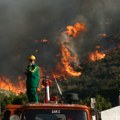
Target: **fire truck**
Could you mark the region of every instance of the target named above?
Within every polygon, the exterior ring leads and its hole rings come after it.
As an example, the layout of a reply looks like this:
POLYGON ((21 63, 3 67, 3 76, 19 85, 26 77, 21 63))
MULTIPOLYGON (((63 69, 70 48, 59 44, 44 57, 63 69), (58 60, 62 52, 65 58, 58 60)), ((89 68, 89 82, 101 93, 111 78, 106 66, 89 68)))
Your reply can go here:
MULTIPOLYGON (((7 105, 2 120, 92 120, 91 112, 90 107, 84 105, 74 104, 70 101, 72 101, 72 97, 75 100, 77 100, 77 98, 76 94, 71 93, 67 95, 67 98, 69 102, 70 102, 72 103, 62 102, 58 103, 58 98, 56 97, 51 97, 49 93, 49 79, 46 78, 45 80, 47 81, 45 85, 45 102, 43 103, 32 104, 18 105, 7 105)), ((55 81, 59 91, 61 95, 62 93, 58 84, 57 81, 55 81)))
POLYGON ((50 104, 38 103, 40 104, 26 105, 7 105, 6 108, 6 112, 4 114, 3 120, 91 120, 90 108, 86 106, 74 104, 55 104, 51 103, 53 104, 48 103, 50 104))

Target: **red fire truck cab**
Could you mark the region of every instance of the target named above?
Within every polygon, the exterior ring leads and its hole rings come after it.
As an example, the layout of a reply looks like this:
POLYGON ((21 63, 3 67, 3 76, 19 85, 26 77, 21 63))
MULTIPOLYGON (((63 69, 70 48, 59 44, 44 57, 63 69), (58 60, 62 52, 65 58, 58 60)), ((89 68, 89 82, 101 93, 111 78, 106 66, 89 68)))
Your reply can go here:
POLYGON ((40 104, 23 105, 8 105, 6 106, 6 110, 4 114, 3 120, 91 120, 91 117, 90 108, 84 105, 72 104, 59 104, 43 103, 38 103, 40 104))

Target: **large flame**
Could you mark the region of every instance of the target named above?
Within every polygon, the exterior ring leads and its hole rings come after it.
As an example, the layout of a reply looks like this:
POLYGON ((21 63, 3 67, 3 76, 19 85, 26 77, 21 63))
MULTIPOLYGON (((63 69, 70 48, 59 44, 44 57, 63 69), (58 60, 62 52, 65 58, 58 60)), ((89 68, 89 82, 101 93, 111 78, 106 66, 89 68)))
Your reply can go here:
POLYGON ((79 34, 79 33, 87 31, 86 30, 86 25, 84 23, 80 23, 78 22, 76 23, 72 26, 70 25, 66 27, 66 34, 73 37, 74 38, 78 36, 79 34))
POLYGON ((2 89, 11 91, 16 94, 23 93, 25 93, 26 89, 25 91, 25 80, 23 80, 19 81, 17 85, 13 84, 10 79, 4 76, 0 76, 0 88, 2 89))
POLYGON ((96 52, 91 52, 89 55, 89 59, 92 61, 100 60, 105 58, 106 54, 98 50, 94 51, 96 52))
POLYGON ((62 50, 61 48, 62 54, 62 58, 61 59, 62 63, 64 66, 65 71, 71 76, 80 76, 81 74, 81 72, 77 72, 72 68, 70 64, 73 59, 70 54, 69 50, 62 44, 62 50))
POLYGON ((73 46, 74 46, 72 42, 71 41, 75 38, 81 33, 86 31, 86 25, 83 23, 78 22, 76 23, 72 26, 73 25, 70 25, 66 27, 66 31, 62 32, 61 37, 61 42, 60 40, 61 46, 61 63, 63 64, 58 63, 56 67, 58 72, 54 73, 55 75, 53 76, 59 79, 66 79, 66 76, 80 76, 81 74, 80 70, 79 72, 74 69, 78 68, 76 69, 80 68, 79 64, 79 60, 76 52, 73 46))

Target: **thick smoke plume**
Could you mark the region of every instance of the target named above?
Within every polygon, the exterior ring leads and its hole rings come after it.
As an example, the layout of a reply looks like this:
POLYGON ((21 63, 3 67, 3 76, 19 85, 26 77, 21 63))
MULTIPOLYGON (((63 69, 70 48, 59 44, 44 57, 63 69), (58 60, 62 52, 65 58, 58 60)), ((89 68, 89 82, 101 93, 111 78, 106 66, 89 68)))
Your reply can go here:
POLYGON ((41 66, 45 68, 46 70, 54 66, 58 62, 56 56, 59 52, 59 37, 61 32, 64 31, 65 27, 70 24, 81 21, 87 24, 88 31, 83 35, 77 38, 75 43, 74 43, 76 47, 74 52, 78 54, 79 58, 82 58, 82 56, 87 56, 88 52, 94 49, 96 45, 102 42, 97 38, 98 34, 105 33, 109 35, 114 35, 120 33, 120 29, 119 24, 120 18, 119 14, 120 10, 120 0, 73 0, 33 0, 0 0, 0 58, 0 75, 5 75, 11 77, 15 77, 23 73, 25 68, 27 64, 27 56, 30 54, 35 54, 37 57, 37 63, 41 66), (48 43, 39 42, 43 39, 47 39, 48 43), (36 39, 38 42, 35 42, 36 39))

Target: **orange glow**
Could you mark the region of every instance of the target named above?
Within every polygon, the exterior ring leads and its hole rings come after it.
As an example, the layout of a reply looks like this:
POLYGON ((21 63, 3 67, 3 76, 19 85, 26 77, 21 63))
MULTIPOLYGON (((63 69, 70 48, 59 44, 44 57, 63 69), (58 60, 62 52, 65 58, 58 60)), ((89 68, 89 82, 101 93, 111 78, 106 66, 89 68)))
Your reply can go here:
POLYGON ((72 26, 70 26, 70 25, 66 27, 66 31, 67 35, 72 36, 74 38, 78 36, 81 32, 85 32, 86 30, 86 25, 84 23, 80 23, 78 22, 72 26))
POLYGON ((0 76, 0 88, 2 89, 11 91, 16 94, 23 93, 25 93, 26 89, 25 91, 25 80, 22 80, 18 82, 18 85, 14 85, 11 81, 10 83, 10 79, 6 78, 8 77, 0 76))
POLYGON ((89 59, 92 61, 100 60, 105 58, 106 54, 102 52, 101 52, 98 50, 94 51, 96 52, 91 52, 89 55, 89 59))
POLYGON ((62 63, 64 66, 64 68, 68 75, 69 74, 71 76, 80 76, 81 74, 81 72, 77 72, 72 68, 70 64, 73 59, 70 54, 69 50, 62 44, 62 49, 61 47, 62 54, 62 58, 61 59, 62 63))

